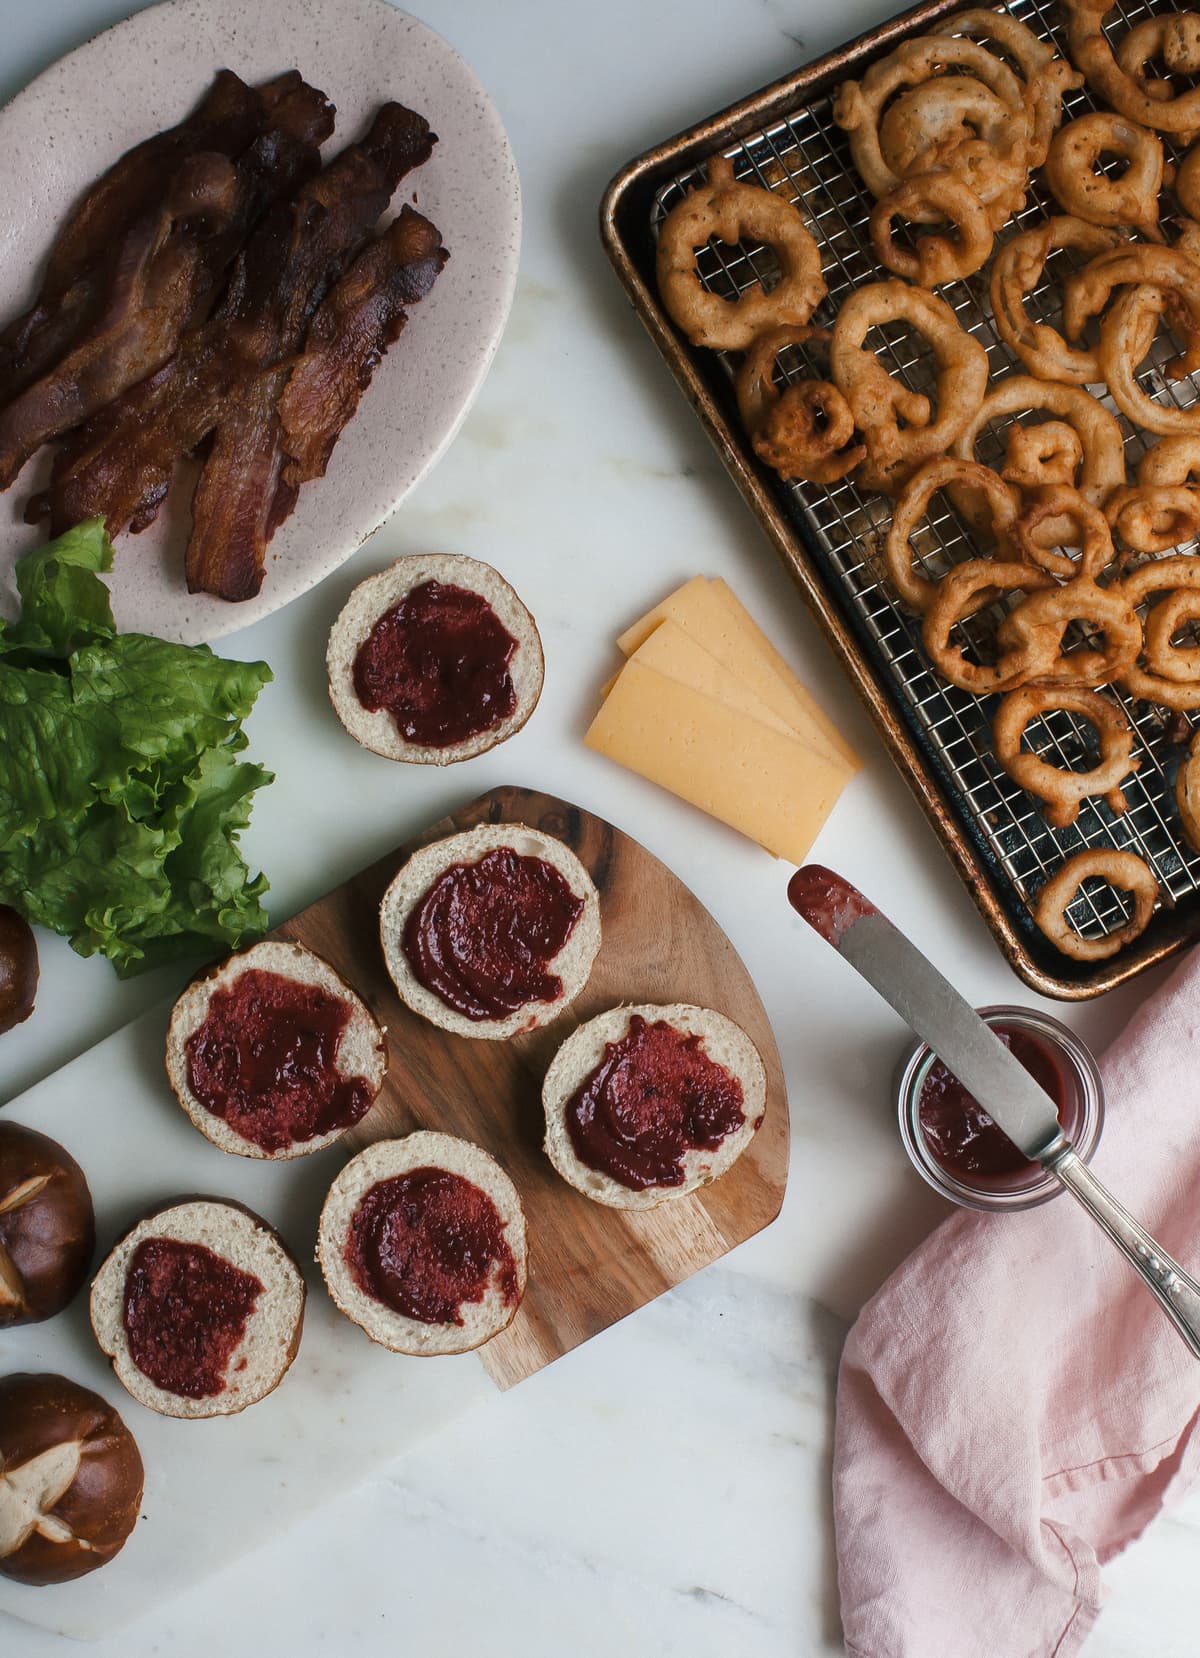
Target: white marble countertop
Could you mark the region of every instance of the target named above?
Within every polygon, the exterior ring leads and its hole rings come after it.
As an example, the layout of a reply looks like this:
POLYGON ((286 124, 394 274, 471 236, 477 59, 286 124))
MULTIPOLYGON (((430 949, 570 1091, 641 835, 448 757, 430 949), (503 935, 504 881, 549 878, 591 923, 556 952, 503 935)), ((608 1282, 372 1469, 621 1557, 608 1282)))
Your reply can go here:
MULTIPOLYGON (((97 1650, 105 1658, 413 1653, 521 1658, 652 1658, 813 1658, 840 1652, 828 1486, 832 1389, 841 1339, 858 1306, 945 1210, 908 1167, 890 1118, 889 1076, 905 1036, 896 1019, 788 917, 782 867, 725 829, 584 749, 580 741, 622 626, 677 581, 697 571, 725 576, 861 748, 867 762, 819 841, 818 854, 870 889, 977 1003, 1034 999, 1013 977, 613 278, 595 232, 602 187, 628 157, 888 15, 892 0, 851 0, 836 9, 808 0, 618 0, 592 7, 546 0, 416 0, 412 8, 463 52, 496 100, 515 149, 526 205, 521 276, 509 329, 477 406, 438 469, 344 569, 290 608, 231 639, 232 654, 267 657, 277 673, 251 723, 252 752, 279 773, 257 802, 246 853, 271 874, 271 914, 281 919, 456 802, 504 780, 544 787, 606 814, 671 864, 709 905, 752 970, 773 1021, 787 1069, 793 1126, 791 1187, 779 1222, 719 1264, 439 1436, 365 1487, 97 1650), (527 730, 499 751, 443 775, 386 765, 348 741, 329 710, 323 686, 324 636, 351 585, 402 551, 462 550, 498 565, 537 615, 548 653, 546 695, 527 730)), ((37 1015, 0 1045, 0 1099, 7 1099, 178 986, 179 972, 119 985, 108 967, 44 936, 37 1015)), ((1113 1599, 1087 1649, 1096 1658, 1182 1658, 1196 1651, 1190 1585, 1200 1506, 1195 1500, 1109 1571, 1113 1599)), ((0 91, 5 98, 64 51, 131 10, 129 0, 9 0, 0 91)), ((1155 978, 1065 1015, 1100 1046, 1155 978)), ((0 1618, 0 1650, 27 1658, 60 1658, 68 1643, 0 1618)), ((281 64, 286 62, 286 2, 281 0, 281 64)))

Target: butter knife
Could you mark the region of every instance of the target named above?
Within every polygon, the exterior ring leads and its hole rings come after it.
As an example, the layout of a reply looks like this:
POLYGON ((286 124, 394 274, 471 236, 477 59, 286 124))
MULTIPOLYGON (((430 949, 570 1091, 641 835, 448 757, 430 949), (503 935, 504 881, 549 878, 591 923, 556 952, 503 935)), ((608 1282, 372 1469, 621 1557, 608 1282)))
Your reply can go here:
POLYGON ((798 869, 788 886, 791 905, 886 1000, 915 1033, 925 1041, 1022 1153, 1051 1172, 1100 1226, 1153 1293, 1194 1356, 1200 1358, 1200 1285, 1160 1246, 1091 1173, 1060 1126, 1054 1102, 942 974, 861 892, 834 872, 815 864, 798 869))

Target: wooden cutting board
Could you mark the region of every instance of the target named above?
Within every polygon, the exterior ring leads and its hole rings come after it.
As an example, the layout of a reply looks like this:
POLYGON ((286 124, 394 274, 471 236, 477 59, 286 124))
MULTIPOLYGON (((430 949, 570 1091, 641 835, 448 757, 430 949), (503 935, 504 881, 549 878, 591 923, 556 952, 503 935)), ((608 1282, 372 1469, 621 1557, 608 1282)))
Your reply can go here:
POLYGON ((522 1307, 510 1327, 479 1351, 485 1368, 501 1389, 511 1386, 678 1283, 766 1226, 780 1212, 786 1181, 790 1126, 780 1058, 763 1006, 743 963, 710 913, 670 870, 634 840, 604 820, 552 796, 508 785, 489 792, 415 837, 278 928, 273 936, 303 943, 323 955, 353 984, 388 1030, 389 1070, 380 1097, 366 1118, 345 1139, 352 1149, 420 1128, 441 1130, 480 1143, 506 1167, 522 1195, 530 1235, 530 1276, 522 1307), (590 980, 573 1005, 549 1026, 506 1042, 462 1038, 437 1029, 407 1010, 388 979, 378 938, 378 910, 385 888, 409 855, 424 844, 484 823, 524 823, 562 839, 587 867, 599 891, 602 943, 590 980), (715 1008, 743 1026, 760 1051, 768 1074, 765 1124, 733 1169, 710 1187, 645 1212, 621 1212, 586 1200, 557 1175, 542 1151, 541 1081, 554 1053, 579 1022, 619 1003, 691 1003, 715 1008))

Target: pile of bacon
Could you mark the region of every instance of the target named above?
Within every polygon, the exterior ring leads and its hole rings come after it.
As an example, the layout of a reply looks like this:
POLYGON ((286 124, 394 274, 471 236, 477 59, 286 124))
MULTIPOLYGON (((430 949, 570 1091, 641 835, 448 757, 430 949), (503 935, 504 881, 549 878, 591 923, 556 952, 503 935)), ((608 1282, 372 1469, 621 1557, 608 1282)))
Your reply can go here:
POLYGON ((185 568, 189 589, 240 602, 260 592, 268 541, 292 511, 302 483, 321 476, 379 361, 405 325, 407 308, 427 296, 448 256, 435 226, 407 205, 382 231, 376 228, 402 178, 429 158, 436 138, 423 117, 393 102, 380 107, 364 136, 322 165, 319 147, 333 131, 335 108, 294 69, 254 89, 225 69, 187 120, 130 150, 86 192, 57 236, 34 305, 0 334, 0 489, 8 488, 41 445, 58 440, 48 487, 27 504, 27 521, 47 519, 54 534, 99 513, 112 534, 141 531, 155 519, 180 460, 199 458, 185 568))

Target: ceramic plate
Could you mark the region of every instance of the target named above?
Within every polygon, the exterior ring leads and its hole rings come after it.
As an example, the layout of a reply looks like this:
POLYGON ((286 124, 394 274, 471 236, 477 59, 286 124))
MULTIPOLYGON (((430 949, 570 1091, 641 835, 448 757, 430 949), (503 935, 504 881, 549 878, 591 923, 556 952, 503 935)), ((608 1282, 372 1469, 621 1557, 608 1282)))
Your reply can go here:
MULTIPOLYGON (((425 115, 440 138, 430 162, 403 180, 390 210, 411 201, 437 225, 451 257, 429 297, 414 309, 335 448, 326 476, 303 487, 294 513, 268 547, 266 576, 259 596, 238 605, 187 592, 182 569, 193 473, 182 468, 158 521, 140 536, 120 536, 111 585, 119 625, 191 642, 215 638, 265 616, 304 592, 345 560, 393 510, 446 449, 482 383, 503 329, 517 275, 521 199, 513 157, 499 117, 472 71, 441 36, 383 0, 201 0, 168 0, 115 26, 54 65, 0 112, 0 152, 5 158, 5 187, 0 205, 0 319, 17 314, 31 301, 42 260, 71 202, 130 146, 185 117, 222 66, 255 83, 294 65, 337 106, 337 123, 326 156, 360 135, 380 102, 396 99, 425 115)), ((12 608, 12 560, 44 537, 22 522, 24 503, 48 472, 50 453, 41 451, 0 501, 0 573, 7 607, 12 608)))

